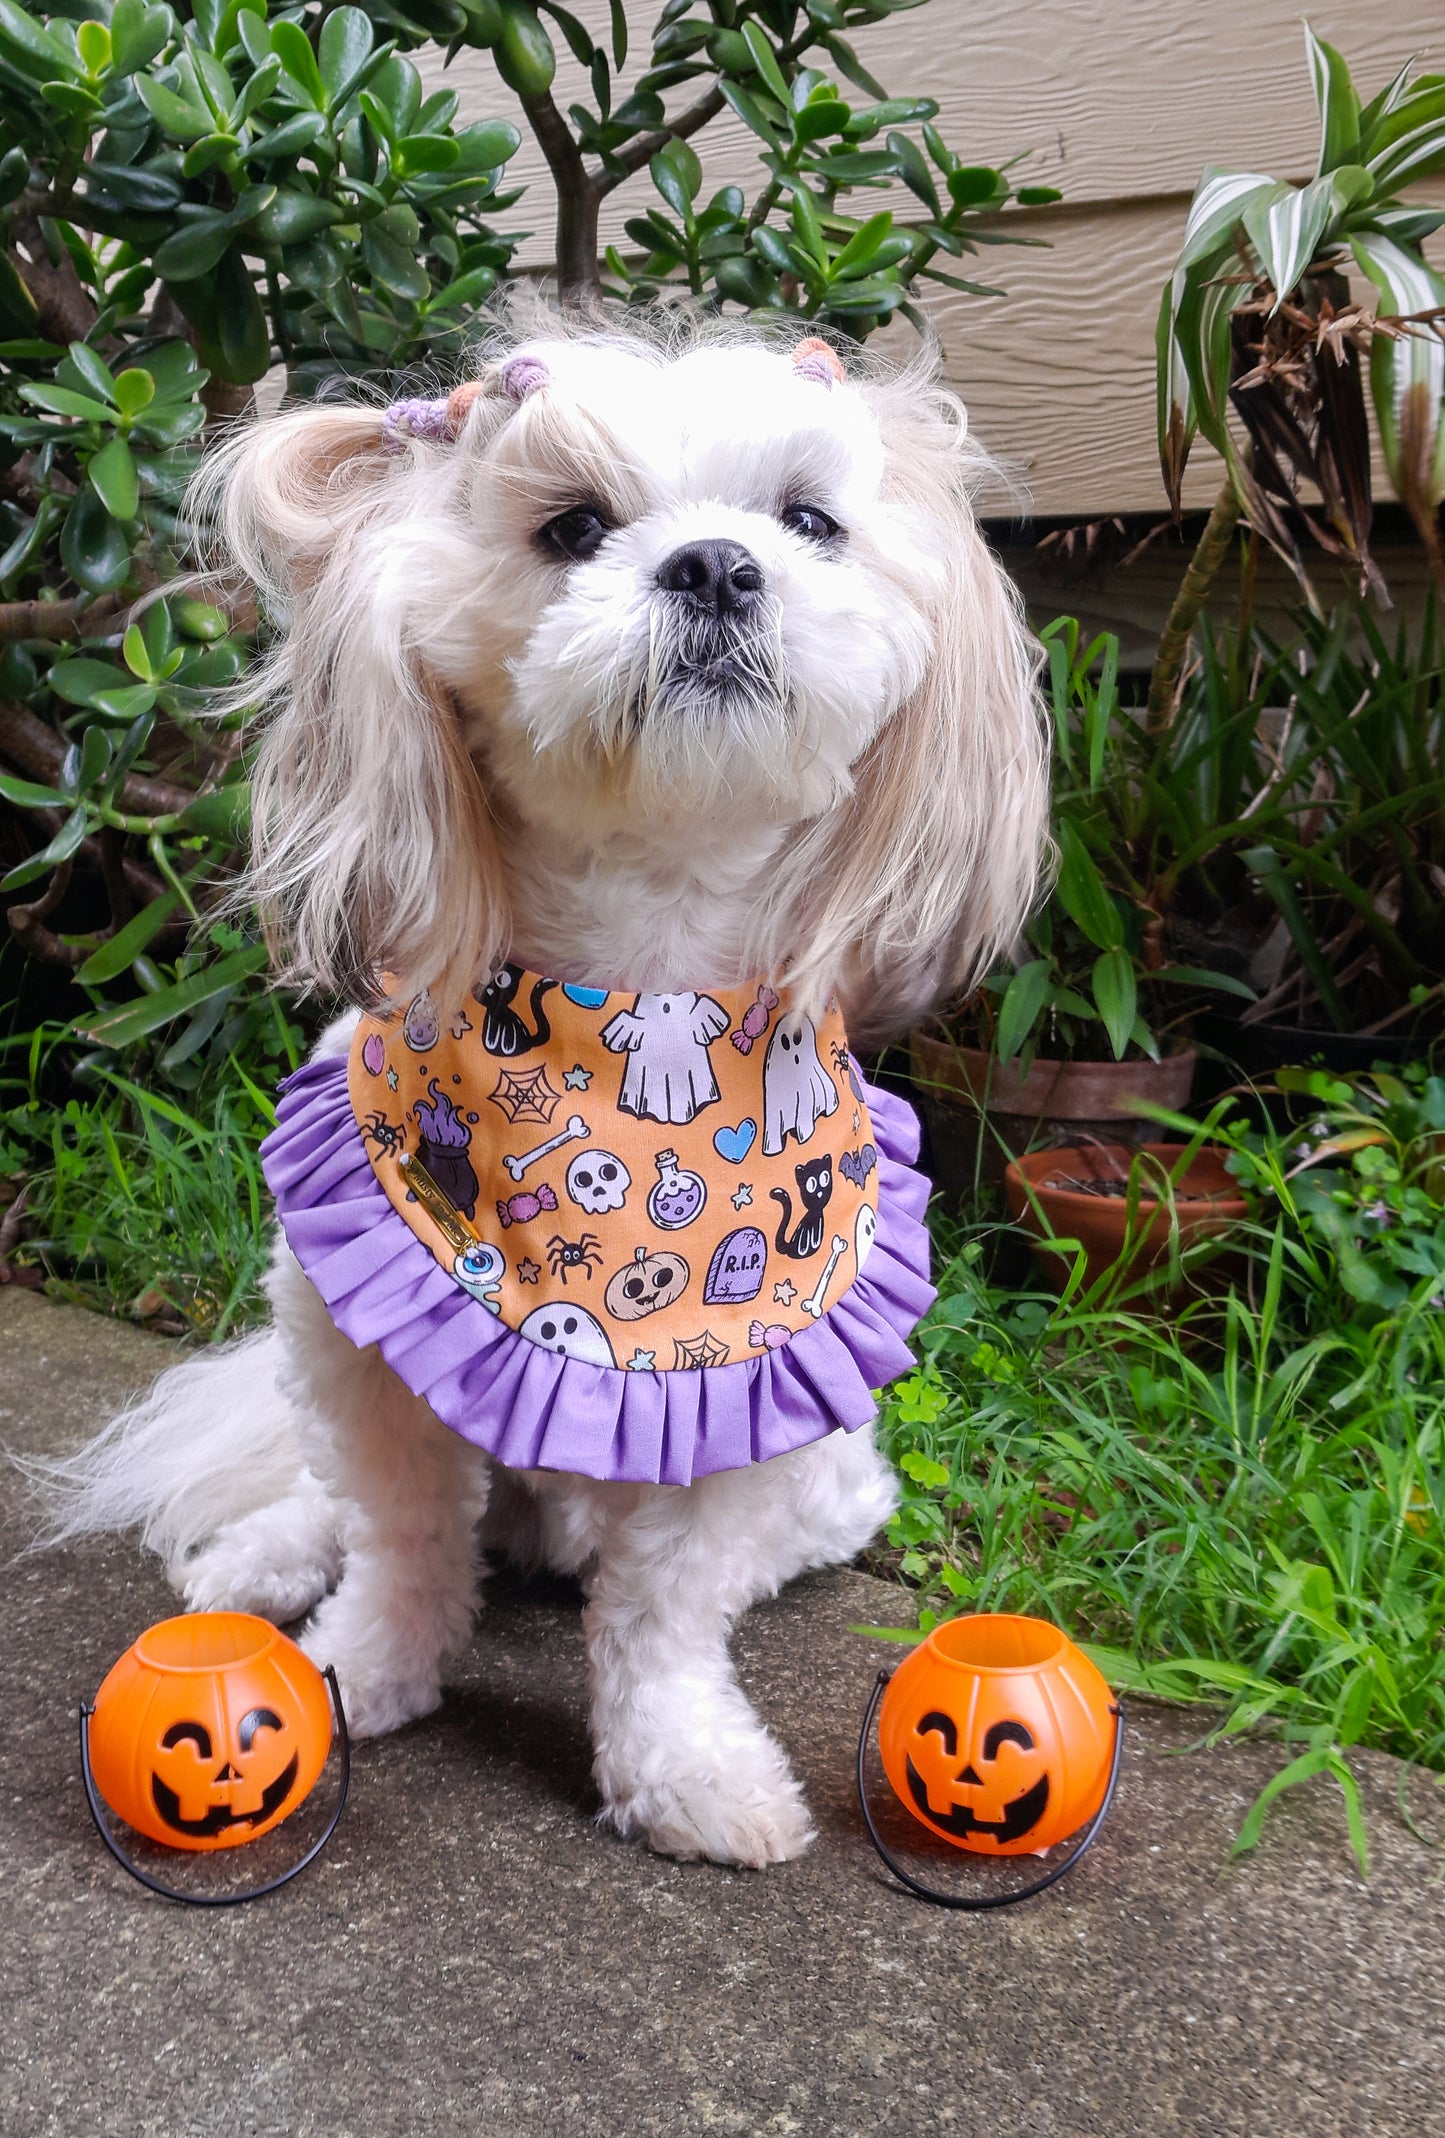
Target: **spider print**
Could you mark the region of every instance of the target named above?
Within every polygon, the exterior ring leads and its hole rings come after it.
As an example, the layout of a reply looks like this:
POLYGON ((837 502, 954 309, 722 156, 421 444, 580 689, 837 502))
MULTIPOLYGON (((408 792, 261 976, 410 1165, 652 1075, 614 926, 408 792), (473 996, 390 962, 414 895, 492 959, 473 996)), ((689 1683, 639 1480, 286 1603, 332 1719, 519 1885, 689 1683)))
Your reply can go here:
POLYGON ((361 1124, 363 1136, 374 1141, 379 1151, 387 1155, 396 1155, 405 1149, 405 1134, 401 1127, 389 1121, 380 1110, 376 1110, 361 1124))
POLYGON ((568 1270, 580 1268, 588 1279, 603 1260, 600 1243, 594 1234, 586 1232, 575 1242, 566 1241, 559 1235, 554 1235, 547 1245, 547 1259, 552 1274, 566 1284, 568 1270))

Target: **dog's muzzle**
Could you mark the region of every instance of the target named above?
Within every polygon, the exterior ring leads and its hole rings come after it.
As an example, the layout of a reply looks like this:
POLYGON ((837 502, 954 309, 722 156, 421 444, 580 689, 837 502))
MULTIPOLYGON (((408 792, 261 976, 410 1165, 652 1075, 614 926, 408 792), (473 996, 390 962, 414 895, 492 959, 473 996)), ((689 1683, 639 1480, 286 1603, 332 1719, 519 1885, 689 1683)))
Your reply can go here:
POLYGON ((743 545, 729 539, 693 541, 675 550, 657 569, 648 700, 651 709, 714 715, 729 711, 746 715, 779 703, 784 693, 776 600, 769 592, 763 567, 743 545))
POLYGON ((765 588, 764 571, 748 550, 736 541, 721 539, 690 542, 675 550, 657 570, 658 588, 681 599, 697 615, 718 618, 746 616, 756 605, 765 588))

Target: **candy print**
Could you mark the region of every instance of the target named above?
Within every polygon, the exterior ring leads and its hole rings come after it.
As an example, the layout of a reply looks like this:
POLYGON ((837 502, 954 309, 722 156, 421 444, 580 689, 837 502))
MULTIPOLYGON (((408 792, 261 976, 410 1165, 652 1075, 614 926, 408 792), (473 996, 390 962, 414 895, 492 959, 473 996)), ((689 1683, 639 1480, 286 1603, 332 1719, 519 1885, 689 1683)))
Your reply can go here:
POLYGON ((864 1098, 851 1103, 852 1060, 836 1007, 809 1019, 778 985, 664 995, 552 985, 509 959, 483 978, 462 1019, 435 1015, 440 994, 414 999, 409 1026, 428 1051, 406 1044, 403 1009, 359 1021, 347 1074, 357 1132, 386 1200, 469 1301, 457 1329, 474 1326, 470 1298, 514 1335, 525 1324, 540 1347, 643 1371, 700 1371, 761 1360, 830 1312, 871 1251, 882 1163, 864 1098), (480 1240, 478 1216, 496 1244, 480 1240), (545 1023, 548 1040, 528 1047, 545 1023))
POLYGON ((779 997, 770 987, 763 985, 758 988, 756 997, 745 1013, 738 1027, 731 1035, 731 1044, 742 1055, 749 1054, 755 1042, 766 1030, 771 1014, 779 1005, 779 997))
POLYGON ((497 1203, 498 1216, 504 1228, 529 1222, 542 1212, 554 1212, 559 1207, 554 1192, 548 1184, 542 1182, 535 1192, 523 1191, 497 1203))

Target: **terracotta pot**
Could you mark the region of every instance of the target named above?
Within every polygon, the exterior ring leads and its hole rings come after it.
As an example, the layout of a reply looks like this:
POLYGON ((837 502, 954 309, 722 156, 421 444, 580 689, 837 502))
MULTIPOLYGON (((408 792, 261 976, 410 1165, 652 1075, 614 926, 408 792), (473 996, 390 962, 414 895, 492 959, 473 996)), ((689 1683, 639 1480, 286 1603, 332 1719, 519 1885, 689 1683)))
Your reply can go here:
POLYGON ((956 1201, 971 1195, 977 1180, 1000 1186, 1009 1159, 1036 1147, 1089 1140, 1135 1143, 1154 1128, 1135 1111, 1140 1099, 1179 1111, 1188 1104, 1197 1057, 1190 1048, 1154 1061, 1101 1062, 1036 1059, 1022 1076, 1016 1063, 999 1062, 987 1051, 959 1044, 924 1029, 911 1034, 910 1061, 914 1087, 929 1127, 934 1182, 956 1201))
POLYGON ((1150 1189, 1150 1176, 1160 1183, 1178 1164, 1184 1145, 1154 1144, 1138 1146, 1096 1144, 1031 1152, 1008 1166, 1003 1180, 1011 1218, 1033 1236, 1035 1255, 1048 1282, 1062 1290, 1073 1266, 1074 1251, 1049 1245, 1050 1236, 1078 1240, 1085 1252, 1089 1285, 1118 1264, 1125 1250, 1128 1210, 1126 1190, 1132 1161, 1139 1157, 1156 1163, 1141 1165, 1141 1185, 1127 1275, 1134 1281, 1168 1262, 1175 1218, 1181 1247, 1222 1234, 1247 1216, 1248 1204, 1225 1164, 1224 1151, 1203 1145, 1173 1183, 1173 1208, 1150 1189), (1115 1186, 1118 1192, 1108 1195, 1068 1184, 1098 1182, 1115 1186))

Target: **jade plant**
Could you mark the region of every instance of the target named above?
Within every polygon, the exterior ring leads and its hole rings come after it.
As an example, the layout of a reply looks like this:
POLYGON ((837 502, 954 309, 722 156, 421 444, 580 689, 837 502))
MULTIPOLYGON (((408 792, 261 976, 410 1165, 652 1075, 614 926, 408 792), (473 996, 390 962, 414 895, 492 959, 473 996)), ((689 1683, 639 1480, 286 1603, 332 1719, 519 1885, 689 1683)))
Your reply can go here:
POLYGON ((574 308, 684 293, 705 307, 777 314, 856 341, 898 313, 916 322, 921 287, 988 288, 957 269, 986 247, 1024 238, 1017 210, 1057 197, 962 156, 939 135, 930 97, 886 92, 852 40, 919 0, 669 0, 644 38, 621 0, 611 0, 605 40, 552 0, 372 0, 365 7, 304 0, 64 0, 43 11, 0 0, 0 727, 0 857, 11 941, 76 976, 81 1026, 109 1046, 158 1045, 168 1076, 197 1075, 255 1009, 263 953, 235 929, 197 928, 246 826, 246 764, 240 721, 210 718, 207 694, 241 675, 254 645, 255 615, 161 592, 186 561, 180 504, 200 457, 263 381, 304 396, 343 373, 380 394, 455 374, 526 226, 555 226, 555 294, 574 308), (729 109, 752 130, 757 164, 705 198, 694 138, 729 109), (491 114, 463 124, 442 67, 422 79, 414 55, 447 61, 464 46, 487 53, 497 72, 491 114), (553 197, 523 199, 505 175, 525 125, 542 145, 553 197), (623 186, 634 195, 625 245, 598 252, 600 202, 623 186), (559 40, 580 63, 588 94, 563 111, 554 97, 559 40))

